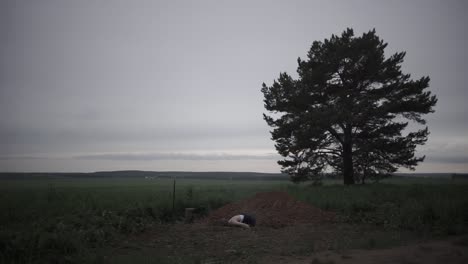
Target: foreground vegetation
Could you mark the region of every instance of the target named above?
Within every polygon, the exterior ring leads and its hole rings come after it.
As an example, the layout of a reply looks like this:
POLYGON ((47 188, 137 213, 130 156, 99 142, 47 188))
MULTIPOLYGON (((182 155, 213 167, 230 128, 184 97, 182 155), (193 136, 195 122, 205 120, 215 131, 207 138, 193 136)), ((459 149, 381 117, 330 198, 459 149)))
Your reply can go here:
POLYGON ((227 203, 241 199, 262 191, 277 190, 287 191, 298 198, 321 208, 337 212, 341 223, 361 225, 371 225, 384 230, 403 230, 427 237, 468 234, 468 197, 465 193, 468 186, 466 180, 390 179, 382 183, 360 186, 345 186, 326 181, 321 187, 307 184, 295 185, 286 181, 177 180, 174 207, 172 194, 173 181, 169 179, 134 179, 130 178, 94 179, 70 178, 72 179, 44 179, 0 180, 0 263, 67 263, 99 261, 94 255, 99 248, 117 246, 121 239, 162 225, 176 223, 182 219, 184 207, 195 207, 199 216, 206 215, 210 211, 227 203))

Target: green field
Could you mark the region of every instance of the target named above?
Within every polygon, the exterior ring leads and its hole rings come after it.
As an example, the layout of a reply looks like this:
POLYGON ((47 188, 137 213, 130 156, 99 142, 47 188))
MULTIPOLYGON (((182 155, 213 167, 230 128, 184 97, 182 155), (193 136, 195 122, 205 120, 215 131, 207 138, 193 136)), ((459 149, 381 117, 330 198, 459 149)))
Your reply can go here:
POLYGON ((227 203, 248 197, 258 192, 274 190, 283 190, 300 199, 326 210, 335 211, 339 216, 339 223, 346 225, 368 226, 390 232, 403 230, 419 237, 441 237, 468 233, 468 181, 461 179, 419 179, 392 178, 377 184, 350 186, 343 186, 337 181, 326 181, 320 187, 307 184, 296 185, 287 181, 205 180, 177 179, 174 209, 172 197, 173 179, 126 178, 50 178, 13 180, 8 178, 0 181, 0 263, 62 263, 105 262, 96 257, 102 249, 118 248, 121 240, 163 227, 178 225, 182 219, 184 207, 196 207, 199 218, 227 203))

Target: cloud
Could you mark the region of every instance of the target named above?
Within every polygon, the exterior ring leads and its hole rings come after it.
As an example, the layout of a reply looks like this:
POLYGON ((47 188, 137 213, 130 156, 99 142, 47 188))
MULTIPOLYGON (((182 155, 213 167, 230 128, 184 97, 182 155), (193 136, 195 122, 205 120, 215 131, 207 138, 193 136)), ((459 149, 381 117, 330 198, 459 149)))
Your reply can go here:
POLYGON ((466 155, 450 155, 444 156, 440 155, 432 156, 432 155, 426 157, 426 161, 424 162, 438 163, 457 164, 468 164, 468 156, 466 155))
MULTIPOLYGON (((77 160, 88 160, 127 161, 155 161, 159 160, 206 161, 226 160, 224 161, 235 160, 278 160, 282 158, 279 154, 266 152, 252 151, 249 153, 246 151, 241 153, 237 152, 158 152, 122 152, 100 153, 73 154, 55 155, 40 154, 36 155, 6 155, 0 156, 0 160, 6 161, 11 160, 56 160, 60 159, 77 160)), ((426 153, 426 158, 424 163, 436 163, 459 164, 468 164, 468 155, 458 152, 448 153, 426 153)))
POLYGON ((465 137, 438 137, 432 138, 430 136, 429 140, 431 141, 431 145, 421 146, 418 152, 418 156, 425 155, 426 159, 424 163, 433 163, 462 164, 468 164, 468 153, 466 153, 466 149, 468 148, 468 144, 465 137))
POLYGON ((7 160, 43 160, 54 159, 58 159, 55 157, 41 156, 27 155, 25 156, 0 156, 0 160, 4 161, 7 160))
POLYGON ((142 160, 140 161, 159 160, 275 160, 280 157, 276 154, 271 153, 261 154, 243 154, 221 153, 101 153, 99 154, 90 154, 74 156, 73 158, 83 160, 131 160, 135 161, 142 160))

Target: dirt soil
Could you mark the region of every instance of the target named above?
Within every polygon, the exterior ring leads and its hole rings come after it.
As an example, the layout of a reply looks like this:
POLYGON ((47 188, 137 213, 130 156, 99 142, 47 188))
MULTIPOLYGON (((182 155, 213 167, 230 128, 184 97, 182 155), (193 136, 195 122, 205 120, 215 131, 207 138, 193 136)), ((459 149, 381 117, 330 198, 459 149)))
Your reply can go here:
POLYGON ((411 264, 434 263, 468 263, 468 237, 458 237, 437 241, 423 241, 407 237, 405 233, 398 231, 387 231, 377 227, 345 224, 337 221, 334 213, 324 211, 302 202, 283 192, 267 192, 258 194, 248 199, 224 206, 192 224, 181 223, 168 225, 159 225, 153 229, 124 241, 101 253, 103 263, 260 263, 334 264, 341 263, 351 264, 364 263, 392 263, 411 264), (221 220, 242 212, 255 214, 257 218, 257 227, 246 229, 223 225, 221 220))
POLYGON ((373 250, 347 250, 339 252, 335 251, 326 251, 316 253, 309 257, 302 258, 298 257, 279 257, 265 258, 261 261, 265 263, 271 262, 297 264, 372 264, 376 263, 383 264, 391 264, 395 263, 402 264, 468 264, 468 237, 457 237, 442 241, 438 240, 417 243, 393 248, 373 250))
POLYGON ((231 217, 235 215, 244 213, 256 216, 258 226, 277 228, 300 224, 311 224, 330 223, 334 221, 336 215, 332 212, 327 212, 296 199, 285 192, 265 192, 257 194, 251 198, 234 203, 228 204, 214 211, 206 218, 200 222, 215 224, 223 224, 231 217))

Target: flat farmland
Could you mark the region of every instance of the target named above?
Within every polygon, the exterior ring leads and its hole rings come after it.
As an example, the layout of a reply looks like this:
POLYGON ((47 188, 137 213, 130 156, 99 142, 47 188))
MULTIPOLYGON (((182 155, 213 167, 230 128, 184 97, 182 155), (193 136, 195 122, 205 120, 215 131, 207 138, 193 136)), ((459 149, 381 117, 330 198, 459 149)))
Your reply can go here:
MULTIPOLYGON (((285 180, 241 180, 176 178, 174 195, 174 180, 169 178, 96 177, 52 177, 48 176, 0 180, 0 252, 1 263, 266 263, 280 259, 287 263, 322 263, 324 252, 333 252, 346 257, 346 252, 355 257, 353 250, 380 250, 433 241, 455 241, 448 250, 457 250, 465 244, 468 227, 468 183, 464 180, 413 178, 409 179, 397 177, 375 184, 344 186, 337 181, 327 179, 320 187, 306 183, 296 185, 285 180), (249 230, 239 229, 203 221, 228 204, 240 204, 258 194, 267 192, 286 193, 296 200, 337 216, 331 221, 312 222, 302 221, 282 226, 258 226, 249 230), (184 209, 189 207, 195 208, 195 223, 184 224, 184 209)), ((277 210, 274 205, 279 202, 273 198, 270 211, 267 202, 262 203, 262 209, 247 207, 260 218, 267 212, 270 217, 281 216, 283 210, 277 210)))

